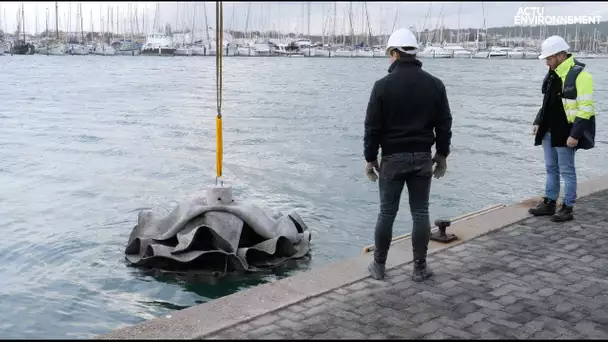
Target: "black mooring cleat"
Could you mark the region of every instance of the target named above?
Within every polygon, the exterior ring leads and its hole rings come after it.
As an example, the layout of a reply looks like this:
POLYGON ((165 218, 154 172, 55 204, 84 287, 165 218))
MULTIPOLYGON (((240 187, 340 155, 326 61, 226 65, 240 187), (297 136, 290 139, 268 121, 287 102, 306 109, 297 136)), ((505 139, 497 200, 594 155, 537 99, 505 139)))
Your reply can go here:
POLYGON ((435 221, 435 225, 438 227, 438 231, 431 234, 430 239, 431 240, 443 243, 448 243, 457 239, 457 237, 453 234, 447 234, 446 232, 446 228, 450 226, 451 226, 451 222, 452 221, 439 219, 435 221))

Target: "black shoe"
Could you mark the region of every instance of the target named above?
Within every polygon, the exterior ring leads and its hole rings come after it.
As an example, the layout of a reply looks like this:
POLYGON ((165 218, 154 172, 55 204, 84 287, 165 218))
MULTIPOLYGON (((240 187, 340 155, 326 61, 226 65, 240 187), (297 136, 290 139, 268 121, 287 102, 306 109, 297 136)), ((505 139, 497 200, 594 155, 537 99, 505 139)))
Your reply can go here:
POLYGON ((381 264, 374 261, 372 261, 368 267, 368 271, 369 270, 372 277, 376 280, 380 280, 384 279, 385 275, 385 264, 381 264))
POLYGON ((529 209, 529 213, 535 216, 550 216, 556 213, 556 201, 543 197, 543 201, 536 206, 535 208, 531 208, 529 209))
POLYGON ((571 206, 562 205, 560 209, 551 217, 551 221, 556 222, 563 222, 570 221, 574 219, 573 212, 573 207, 571 206))
POLYGON ((426 261, 415 260, 413 269, 412 280, 419 282, 429 278, 434 274, 431 269, 427 266, 426 261))

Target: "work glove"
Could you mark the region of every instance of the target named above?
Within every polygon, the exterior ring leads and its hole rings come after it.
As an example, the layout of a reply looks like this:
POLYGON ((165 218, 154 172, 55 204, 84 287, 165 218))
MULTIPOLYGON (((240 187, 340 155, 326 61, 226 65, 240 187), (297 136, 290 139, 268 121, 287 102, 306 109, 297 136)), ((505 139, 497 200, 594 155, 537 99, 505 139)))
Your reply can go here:
POLYGON ((433 176, 437 179, 438 179, 444 176, 447 170, 447 161, 445 156, 439 154, 435 154, 432 159, 435 164, 433 171, 433 176))
POLYGON ((376 182, 378 178, 378 174, 376 172, 380 173, 379 172, 379 167, 377 159, 376 161, 366 163, 365 168, 365 173, 369 180, 373 182, 376 182))

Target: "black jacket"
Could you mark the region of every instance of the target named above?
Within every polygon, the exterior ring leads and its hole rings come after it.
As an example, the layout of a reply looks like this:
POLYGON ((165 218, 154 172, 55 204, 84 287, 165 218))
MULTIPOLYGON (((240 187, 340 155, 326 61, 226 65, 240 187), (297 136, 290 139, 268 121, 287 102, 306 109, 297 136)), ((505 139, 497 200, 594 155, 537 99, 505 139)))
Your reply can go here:
POLYGON ((432 145, 436 142, 436 152, 447 157, 450 152, 452 118, 447 98, 445 87, 441 80, 422 70, 422 63, 415 59, 402 59, 396 61, 390 66, 388 75, 375 82, 368 105, 365 121, 364 146, 364 156, 367 162, 376 161, 380 146, 384 155, 402 152, 430 152, 432 145))
POLYGON ((544 86, 546 87, 543 99, 543 103, 534 121, 534 125, 539 125, 535 138, 535 146, 541 145, 546 132, 551 131, 551 143, 552 147, 565 147, 568 136, 569 137, 572 125, 568 123, 567 118, 560 95, 562 87, 562 82, 559 76, 553 71, 549 71, 544 86))

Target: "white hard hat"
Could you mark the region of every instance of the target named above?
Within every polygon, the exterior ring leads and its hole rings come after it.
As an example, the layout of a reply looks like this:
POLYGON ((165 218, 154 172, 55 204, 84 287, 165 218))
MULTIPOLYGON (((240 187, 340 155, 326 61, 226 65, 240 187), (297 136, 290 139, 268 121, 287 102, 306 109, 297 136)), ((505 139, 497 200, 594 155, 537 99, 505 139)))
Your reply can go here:
POLYGON ((558 36, 551 36, 544 41, 541 46, 541 53, 538 59, 545 59, 550 56, 554 55, 560 52, 569 50, 570 46, 567 43, 562 37, 558 36))
POLYGON ((402 28, 392 33, 388 40, 386 49, 385 53, 388 55, 392 49, 397 49, 408 54, 416 54, 418 47, 418 43, 415 35, 408 29, 402 28), (405 47, 414 48, 413 50, 404 50, 405 47))

